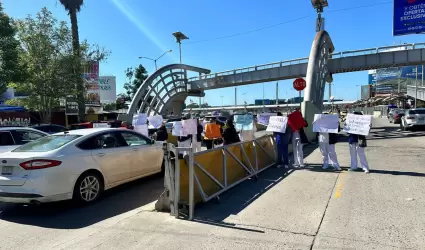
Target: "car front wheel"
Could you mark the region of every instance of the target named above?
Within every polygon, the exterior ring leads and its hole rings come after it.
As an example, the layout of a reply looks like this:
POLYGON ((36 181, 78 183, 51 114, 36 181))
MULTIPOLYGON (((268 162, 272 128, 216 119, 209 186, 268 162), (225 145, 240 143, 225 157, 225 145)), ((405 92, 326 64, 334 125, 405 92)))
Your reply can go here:
POLYGON ((76 202, 86 204, 91 203, 97 200, 100 196, 103 191, 104 187, 103 182, 101 178, 98 173, 92 172, 88 172, 81 175, 76 184, 74 189, 73 198, 76 202))

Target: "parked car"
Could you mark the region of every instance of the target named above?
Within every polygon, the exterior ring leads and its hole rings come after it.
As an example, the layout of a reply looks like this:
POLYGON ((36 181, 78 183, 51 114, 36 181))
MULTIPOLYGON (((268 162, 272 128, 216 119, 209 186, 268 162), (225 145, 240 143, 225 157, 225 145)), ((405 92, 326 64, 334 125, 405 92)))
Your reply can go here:
POLYGON ((388 115, 388 119, 390 123, 399 124, 400 124, 401 120, 401 117, 404 116, 405 111, 403 110, 391 110, 388 115))
POLYGON ((49 134, 45 132, 31 128, 27 127, 0 127, 0 153, 7 152, 12 150, 24 144, 38 139, 45 136, 48 136, 49 134))
POLYGON ((47 136, 21 146, 9 152, 1 154, 0 169, 0 201, 15 203, 40 203, 71 199, 83 203, 91 203, 98 199, 103 191, 133 180, 146 176, 161 172, 163 159, 162 143, 150 139, 134 131, 114 128, 95 128, 74 130, 47 136))
POLYGON ((406 110, 405 114, 406 115, 402 116, 400 125, 401 129, 405 131, 408 130, 414 130, 420 128, 425 128, 425 108, 419 108, 415 109, 412 109, 406 110))
POLYGON ((70 129, 73 130, 90 128, 99 127, 107 127, 109 126, 111 128, 120 128, 122 124, 122 121, 116 120, 112 121, 93 121, 75 124, 72 124, 70 129))
POLYGON ((32 128, 45 132, 49 134, 52 134, 66 131, 67 129, 64 127, 59 125, 53 124, 42 124, 40 125, 32 126, 32 128))

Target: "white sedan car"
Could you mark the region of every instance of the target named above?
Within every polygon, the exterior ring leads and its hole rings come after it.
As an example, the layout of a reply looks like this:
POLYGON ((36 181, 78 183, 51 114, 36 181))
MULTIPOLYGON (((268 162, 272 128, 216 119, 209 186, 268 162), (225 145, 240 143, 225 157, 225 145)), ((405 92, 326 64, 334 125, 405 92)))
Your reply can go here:
POLYGON ((23 145, 9 152, 0 154, 0 201, 16 203, 30 203, 34 204, 71 199, 83 203, 89 203, 97 200, 103 191, 119 185, 139 178, 158 173, 162 171, 163 154, 162 143, 154 141, 132 130, 107 128, 93 128, 76 130, 54 134, 23 145))

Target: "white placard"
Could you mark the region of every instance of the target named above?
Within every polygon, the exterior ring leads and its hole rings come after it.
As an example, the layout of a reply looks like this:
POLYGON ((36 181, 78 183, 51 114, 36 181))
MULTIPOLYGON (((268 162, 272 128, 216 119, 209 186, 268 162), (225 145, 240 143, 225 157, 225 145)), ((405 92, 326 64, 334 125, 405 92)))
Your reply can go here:
POLYGON ((157 128, 161 127, 161 126, 163 122, 163 117, 160 115, 154 115, 156 116, 152 116, 147 118, 149 122, 149 125, 153 126, 151 127, 157 128))
POLYGON ((253 129, 253 115, 235 115, 234 118, 235 129, 239 131, 248 130, 248 131, 252 131, 253 129))
POLYGON ((106 123, 93 123, 93 128, 110 128, 110 125, 106 123))
POLYGON ((345 122, 343 131, 348 132, 346 133, 361 135, 367 136, 369 133, 371 125, 372 120, 372 116, 370 115, 363 115, 347 114, 346 120, 345 122))
POLYGON ((315 114, 313 124, 313 132, 330 133, 338 133, 339 122, 339 118, 338 115, 334 114, 315 114))
POLYGON ((288 120, 288 118, 283 116, 271 116, 269 120, 269 123, 267 127, 266 131, 273 132, 285 133, 286 131, 287 124, 288 120))
POLYGON ((184 131, 185 134, 197 134, 197 120, 195 119, 190 119, 186 120, 182 120, 182 124, 184 131))
POLYGON ((140 114, 133 115, 133 119, 132 124, 133 126, 140 125, 145 125, 147 122, 147 115, 144 113, 138 113, 140 114))
POLYGON ((146 136, 149 136, 148 129, 148 125, 144 124, 146 125, 135 125, 134 127, 134 131, 135 131, 146 136))
POLYGON ((265 125, 268 125, 269 124, 269 120, 271 116, 276 116, 276 113, 262 113, 257 116, 258 120, 257 118, 257 123, 265 125))
POLYGON ((187 135, 184 130, 183 127, 183 125, 181 121, 176 121, 173 126, 172 131, 172 135, 177 136, 187 136, 187 135))

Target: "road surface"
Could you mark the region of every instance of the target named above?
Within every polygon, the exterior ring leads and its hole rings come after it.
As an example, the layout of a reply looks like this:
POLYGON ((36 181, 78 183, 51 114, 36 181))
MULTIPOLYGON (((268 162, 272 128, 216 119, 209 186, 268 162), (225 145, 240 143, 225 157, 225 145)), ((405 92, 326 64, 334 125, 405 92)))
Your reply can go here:
POLYGON ((74 208, 68 203, 63 203, 36 207, 4 204, 0 204, 0 249, 189 249, 425 249, 425 181, 424 132, 402 133, 384 119, 376 119, 366 150, 372 173, 347 172, 349 159, 347 142, 337 143, 337 152, 343 171, 321 170, 320 152, 312 145, 305 149, 308 168, 300 170, 271 169, 262 173, 258 181, 249 180, 221 196, 221 204, 208 203, 195 211, 195 222, 178 220, 167 214, 152 211, 152 203, 162 191, 162 177, 149 178, 126 185, 110 192, 99 203, 83 208, 74 208))

